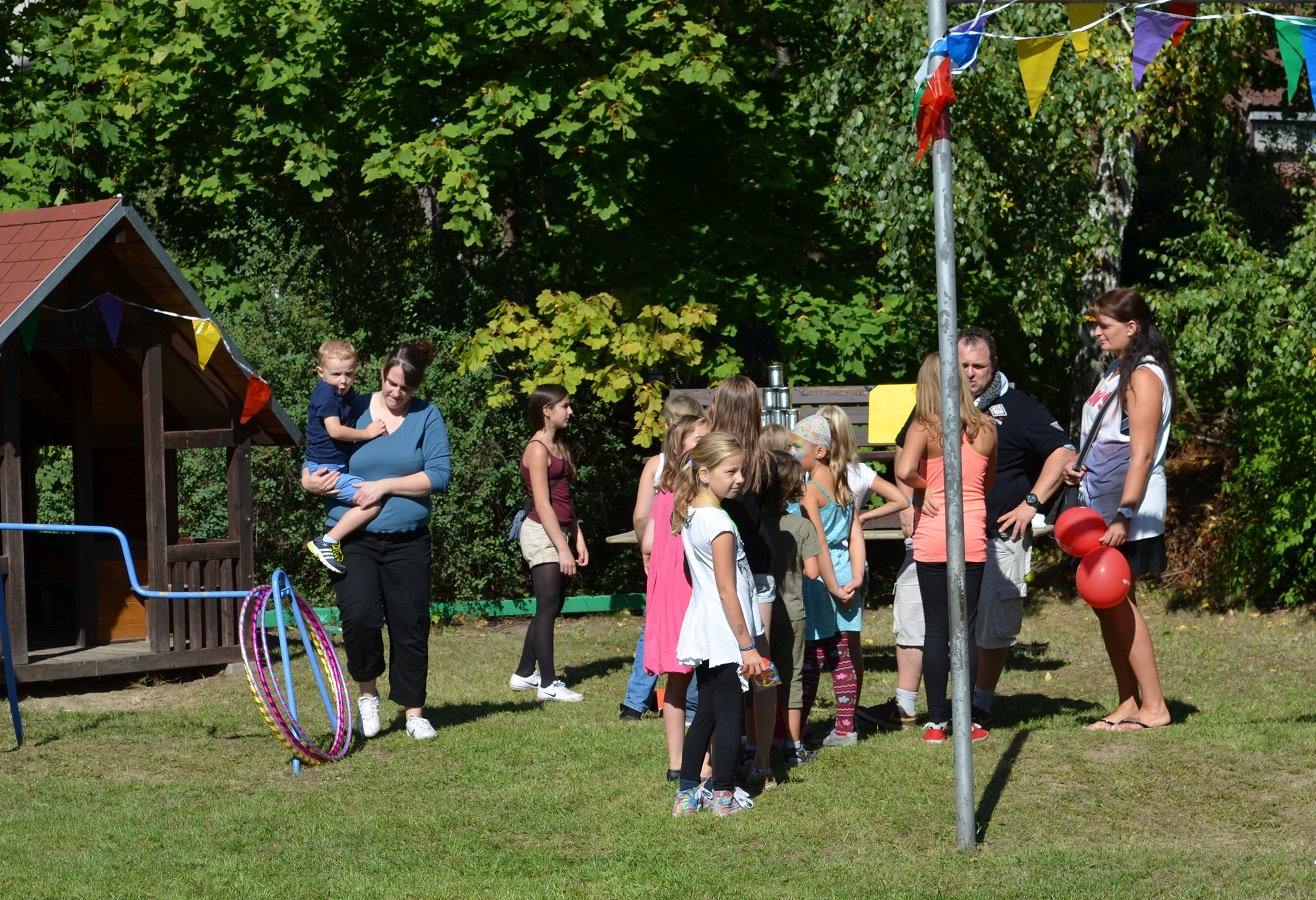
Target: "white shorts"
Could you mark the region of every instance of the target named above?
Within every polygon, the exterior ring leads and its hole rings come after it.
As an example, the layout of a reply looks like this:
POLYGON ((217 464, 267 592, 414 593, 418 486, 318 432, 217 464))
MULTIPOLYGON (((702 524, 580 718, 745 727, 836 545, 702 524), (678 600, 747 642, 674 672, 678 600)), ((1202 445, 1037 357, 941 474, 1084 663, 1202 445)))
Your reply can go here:
POLYGON ((765 625, 764 630, 754 637, 762 638, 764 643, 760 650, 767 650, 768 631, 770 626, 772 608, 777 594, 775 579, 774 575, 754 573, 753 578, 753 599, 758 604, 761 617, 765 625))
POLYGON ((906 539, 906 554, 898 572, 894 592, 893 615, 893 632, 898 646, 922 647, 925 639, 925 627, 921 594, 912 553, 912 540, 906 539))
POLYGON ((1027 576, 1031 566, 1032 537, 1029 531, 1021 540, 1010 540, 1000 537, 988 541, 986 562, 979 600, 975 639, 977 646, 986 649, 1003 649, 1013 646, 1021 629, 1023 600, 1027 591, 1027 576))
MULTIPOLYGON (((530 568, 545 564, 559 562, 559 554, 541 523, 526 518, 522 523, 519 539, 519 543, 521 551, 530 568)), ((570 536, 568 542, 570 546, 570 536)))

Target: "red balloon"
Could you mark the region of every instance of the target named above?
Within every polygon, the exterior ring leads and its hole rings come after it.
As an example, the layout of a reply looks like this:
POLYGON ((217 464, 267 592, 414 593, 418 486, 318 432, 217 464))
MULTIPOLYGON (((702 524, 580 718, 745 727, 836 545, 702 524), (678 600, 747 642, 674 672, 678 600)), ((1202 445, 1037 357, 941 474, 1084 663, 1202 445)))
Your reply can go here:
POLYGON ((1131 575, 1128 563, 1122 552, 1114 547, 1101 545, 1084 556, 1077 569, 1077 586, 1079 594, 1087 603, 1095 608, 1102 609, 1115 606, 1127 596, 1131 585, 1131 575))
POLYGON ((1054 526, 1054 533, 1056 541, 1065 552, 1072 556, 1083 558, 1100 544, 1100 540, 1107 530, 1107 524, 1100 513, 1091 508, 1076 506, 1067 510, 1058 517, 1054 526))

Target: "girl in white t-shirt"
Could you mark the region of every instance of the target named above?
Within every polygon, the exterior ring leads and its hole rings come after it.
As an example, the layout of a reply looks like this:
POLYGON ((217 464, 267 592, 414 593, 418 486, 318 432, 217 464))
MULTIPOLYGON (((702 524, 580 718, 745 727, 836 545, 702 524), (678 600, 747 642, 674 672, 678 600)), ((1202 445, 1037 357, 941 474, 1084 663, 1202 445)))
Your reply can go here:
POLYGON ((1095 610, 1116 681, 1119 701, 1114 711, 1086 726, 1090 730, 1140 731, 1170 724, 1170 714, 1164 699, 1149 629, 1136 601, 1138 577, 1163 572, 1167 564, 1164 533, 1166 502, 1165 464, 1175 391, 1175 373, 1169 350, 1145 300, 1135 290, 1120 288, 1107 293, 1093 302, 1094 331, 1101 349, 1116 357, 1084 407, 1083 434, 1097 433, 1081 470, 1073 458, 1062 473, 1067 484, 1080 484, 1083 502, 1100 513, 1109 525, 1100 543, 1119 549, 1128 561, 1132 578, 1127 596, 1113 607, 1095 610), (1103 404, 1112 393, 1118 396, 1102 414, 1103 404))
POLYGON ((733 794, 744 712, 743 692, 748 689, 747 677, 759 674, 766 668, 754 642, 763 629, 757 605, 753 600, 754 581, 738 531, 721 504, 724 499, 736 496, 743 484, 745 450, 733 435, 717 431, 709 433, 681 460, 672 519, 673 532, 681 532, 693 590, 675 653, 680 663, 694 667, 699 696, 698 709, 685 738, 678 793, 673 808, 674 817, 699 811, 700 767, 713 739, 713 812, 720 817, 741 811, 733 794))

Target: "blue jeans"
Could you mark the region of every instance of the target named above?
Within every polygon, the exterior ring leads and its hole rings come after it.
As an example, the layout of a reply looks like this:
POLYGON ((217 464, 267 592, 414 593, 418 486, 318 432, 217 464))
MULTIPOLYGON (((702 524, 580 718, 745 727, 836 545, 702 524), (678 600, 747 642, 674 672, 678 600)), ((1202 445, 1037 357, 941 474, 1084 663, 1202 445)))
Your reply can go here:
MULTIPOLYGON (((631 675, 629 679, 623 704, 633 710, 643 712, 650 707, 650 698, 654 691, 659 676, 647 674, 644 665, 644 628, 642 627, 637 642, 631 675)), ((687 693, 686 721, 690 723, 698 707, 698 689, 692 677, 687 693)))

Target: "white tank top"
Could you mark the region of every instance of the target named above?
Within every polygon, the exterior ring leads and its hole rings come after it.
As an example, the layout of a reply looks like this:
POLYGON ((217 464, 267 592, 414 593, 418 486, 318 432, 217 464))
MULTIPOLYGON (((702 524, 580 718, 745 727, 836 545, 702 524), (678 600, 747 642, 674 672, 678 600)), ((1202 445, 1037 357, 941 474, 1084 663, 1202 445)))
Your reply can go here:
MULTIPOLYGON (((1131 457, 1128 416, 1121 411, 1119 398, 1115 398, 1101 419, 1097 434, 1084 464, 1088 470, 1082 483, 1081 493, 1084 503, 1100 512, 1108 523, 1114 519, 1122 498, 1131 457)), ((1135 508, 1128 539, 1138 540, 1163 534, 1167 497, 1164 465, 1168 446, 1172 402, 1165 373, 1152 357, 1146 357, 1137 368, 1148 368, 1162 383, 1161 409, 1154 447, 1154 454, 1146 483, 1142 489, 1142 499, 1135 508)), ((1095 424, 1102 405, 1110 395, 1118 389, 1118 359, 1110 366, 1083 407, 1082 432, 1085 440, 1095 424)))

